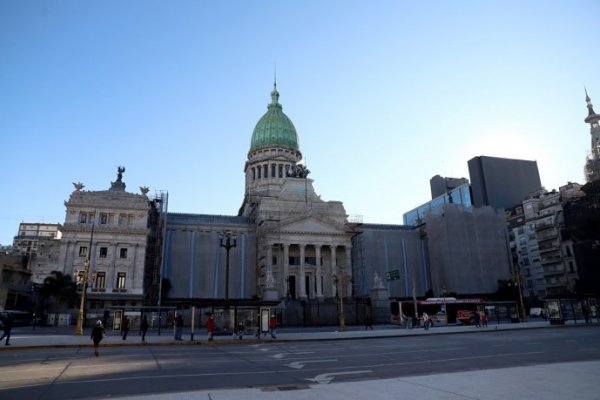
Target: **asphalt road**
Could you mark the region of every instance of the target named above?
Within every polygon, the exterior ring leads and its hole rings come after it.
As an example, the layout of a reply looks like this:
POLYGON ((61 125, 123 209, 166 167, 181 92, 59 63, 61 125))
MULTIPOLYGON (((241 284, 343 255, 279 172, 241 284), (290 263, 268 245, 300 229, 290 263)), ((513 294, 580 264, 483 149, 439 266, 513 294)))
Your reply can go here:
POLYGON ((110 347, 101 349, 100 357, 93 357, 90 348, 50 348, 35 350, 20 350, 0 353, 0 398, 4 400, 19 399, 82 399, 150 393, 167 393, 207 389, 276 386, 281 390, 310 384, 426 375, 443 372, 471 371, 507 367, 550 364, 561 362, 600 360, 600 331, 595 327, 582 327, 575 329, 546 329, 489 332, 377 339, 343 340, 320 342, 299 342, 195 346, 110 347))

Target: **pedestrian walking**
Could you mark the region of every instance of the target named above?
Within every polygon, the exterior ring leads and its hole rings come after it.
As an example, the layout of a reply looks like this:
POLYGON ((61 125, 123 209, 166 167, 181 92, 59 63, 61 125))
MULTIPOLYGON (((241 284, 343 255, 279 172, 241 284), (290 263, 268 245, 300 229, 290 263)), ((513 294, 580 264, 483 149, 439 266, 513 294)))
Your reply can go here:
POLYGON ((275 315, 271 315, 269 322, 269 327, 271 332, 271 336, 272 338, 276 338, 276 319, 275 315))
POLYGON ((142 338, 142 342, 146 342, 145 341, 146 334, 148 330, 148 322, 147 317, 145 314, 142 318, 140 326, 142 338))
POLYGON ((128 317, 124 315, 122 321, 121 326, 122 340, 126 340, 130 327, 130 322, 128 317))
POLYGON ((410 329, 412 324, 411 323, 411 319, 410 319, 403 313, 402 313, 402 320, 405 324, 406 329, 410 329))
POLYGON ((483 310, 481 314, 481 323, 483 327, 487 327, 488 325, 488 315, 486 310, 483 310))
POLYGON ((94 354, 95 356, 99 356, 99 352, 98 351, 100 342, 104 338, 105 334, 105 331, 101 320, 98 320, 95 325, 91 332, 90 338, 91 338, 93 342, 94 354))
POLYGON ((215 329, 215 323, 212 314, 210 314, 206 324, 208 336, 208 340, 211 341, 213 340, 213 337, 215 329))
POLYGON ((481 320, 480 316, 479 311, 475 311, 473 314, 474 323, 477 328, 481 327, 481 320))
POLYGON ((423 312, 422 317, 423 322, 423 326, 425 330, 429 330, 430 324, 431 322, 427 313, 425 312, 423 312))
POLYGON ((588 306, 586 301, 583 301, 582 304, 582 310, 584 317, 585 323, 588 324, 590 323, 590 310, 588 306))
POLYGON ((175 330, 174 339, 178 341, 182 340, 182 332, 184 323, 183 318, 181 314, 177 314, 177 315, 174 320, 174 326, 175 330))
POLYGON ((369 330, 367 329, 373 330, 372 321, 370 315, 366 315, 365 318, 365 323, 364 321, 365 326, 365 330, 369 330))
POLYGON ((12 314, 9 312, 5 315, 3 323, 4 324, 2 337, 0 337, 0 341, 4 338, 6 337, 5 345, 7 346, 10 345, 11 329, 12 331, 13 319, 12 314))

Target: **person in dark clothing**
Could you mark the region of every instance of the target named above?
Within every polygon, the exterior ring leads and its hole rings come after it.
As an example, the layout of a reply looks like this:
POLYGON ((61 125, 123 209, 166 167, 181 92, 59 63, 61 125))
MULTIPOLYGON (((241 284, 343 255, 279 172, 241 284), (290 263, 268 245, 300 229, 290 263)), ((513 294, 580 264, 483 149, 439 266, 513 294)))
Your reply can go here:
POLYGON ((147 334, 148 328, 148 322, 147 317, 145 314, 142 318, 141 322, 140 327, 142 338, 142 342, 145 342, 146 332, 147 334))
POLYGON ((126 340, 129 331, 130 325, 129 319, 127 316, 123 316, 122 325, 121 324, 122 339, 125 340, 126 340))
POLYGON ((364 320, 365 330, 369 330, 367 329, 373 330, 372 321, 370 315, 366 315, 364 320))
POLYGON ((178 341, 182 340, 182 334, 184 322, 181 314, 179 314, 175 317, 174 324, 175 330, 174 339, 178 341))
POLYGON ((94 355, 99 356, 98 350, 100 341, 104 338, 105 332, 104 328, 102 324, 101 320, 98 320, 95 325, 91 332, 90 338, 93 340, 94 355))
POLYGON ((13 322, 13 318, 11 314, 12 313, 7 313, 5 317, 3 322, 4 324, 4 331, 2 337, 0 337, 0 341, 4 338, 6 337, 5 345, 7 346, 10 345, 10 339, 13 322))
POLYGON ((586 324, 589 324, 590 322, 590 310, 587 304, 587 302, 583 302, 582 305, 582 310, 586 324))

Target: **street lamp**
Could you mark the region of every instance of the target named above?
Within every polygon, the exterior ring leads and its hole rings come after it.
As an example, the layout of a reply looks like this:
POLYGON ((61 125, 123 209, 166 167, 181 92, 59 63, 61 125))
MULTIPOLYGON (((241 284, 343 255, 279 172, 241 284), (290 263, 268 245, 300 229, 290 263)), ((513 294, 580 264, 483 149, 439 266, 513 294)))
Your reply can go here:
POLYGON ((92 246, 95 224, 95 215, 96 211, 94 211, 94 218, 92 221, 92 226, 89 247, 86 260, 84 262, 84 269, 82 291, 78 316, 76 328, 75 335, 82 335, 83 333, 85 303, 88 283, 88 279, 91 260, 92 246))
POLYGON ((447 292, 445 287, 443 287, 442 290, 443 301, 444 311, 444 322, 446 326, 448 323, 447 313, 446 296, 446 292, 447 292))
POLYGON ((226 231, 226 232, 219 234, 220 242, 220 247, 225 248, 226 252, 226 275, 225 279, 226 283, 225 294, 225 300, 228 301, 229 299, 229 274, 230 256, 229 258, 231 248, 236 247, 237 242, 237 238, 236 234, 230 231, 226 231))
POLYGON ((344 294, 343 285, 343 271, 340 267, 339 272, 339 277, 334 274, 334 280, 336 284, 336 296, 339 300, 339 331, 341 332, 345 331, 345 317, 343 299, 344 294), (339 289, 337 288, 339 284, 339 289))
POLYGON ((88 278, 90 263, 89 259, 84 260, 84 270, 83 279, 82 290, 79 309, 75 335, 83 335, 84 312, 85 304, 85 299, 87 290, 88 278))

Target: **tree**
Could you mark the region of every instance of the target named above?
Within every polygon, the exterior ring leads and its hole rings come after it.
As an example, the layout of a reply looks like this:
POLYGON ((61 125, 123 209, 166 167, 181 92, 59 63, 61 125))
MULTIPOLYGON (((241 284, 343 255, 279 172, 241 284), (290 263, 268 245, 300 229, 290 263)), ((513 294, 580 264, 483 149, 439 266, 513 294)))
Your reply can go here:
POLYGON ((66 275, 59 271, 52 271, 50 275, 44 279, 44 281, 40 291, 41 296, 46 300, 51 300, 53 307, 53 311, 57 311, 61 308, 62 304, 66 304, 68 308, 72 308, 77 298, 77 287, 70 275, 66 275))

